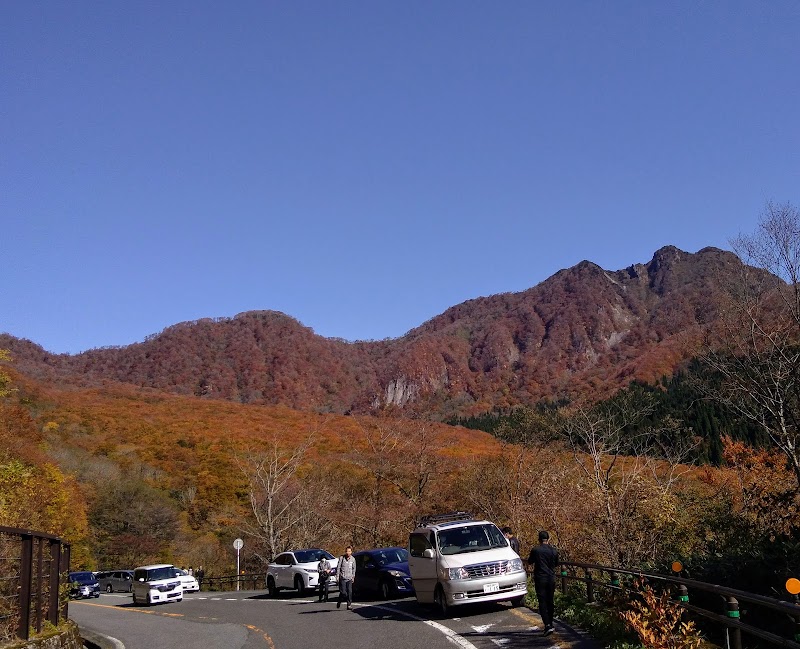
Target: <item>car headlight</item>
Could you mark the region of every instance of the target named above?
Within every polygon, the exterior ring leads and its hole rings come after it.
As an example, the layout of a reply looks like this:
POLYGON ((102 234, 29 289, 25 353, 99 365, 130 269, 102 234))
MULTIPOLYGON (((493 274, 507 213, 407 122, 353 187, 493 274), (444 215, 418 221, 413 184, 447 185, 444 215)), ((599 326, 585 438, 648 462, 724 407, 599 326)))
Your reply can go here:
POLYGON ((317 569, 309 568, 303 568, 303 571, 307 573, 318 573, 318 571, 317 569))
POLYGON ((508 572, 520 571, 524 570, 523 569, 523 564, 521 559, 517 558, 509 561, 508 564, 508 572))
POLYGON ((469 575, 466 569, 462 567, 457 568, 443 569, 443 577, 449 580, 468 579, 469 575))
POLYGON ((396 570, 388 570, 388 574, 389 574, 394 577, 399 578, 407 577, 406 573, 396 570))

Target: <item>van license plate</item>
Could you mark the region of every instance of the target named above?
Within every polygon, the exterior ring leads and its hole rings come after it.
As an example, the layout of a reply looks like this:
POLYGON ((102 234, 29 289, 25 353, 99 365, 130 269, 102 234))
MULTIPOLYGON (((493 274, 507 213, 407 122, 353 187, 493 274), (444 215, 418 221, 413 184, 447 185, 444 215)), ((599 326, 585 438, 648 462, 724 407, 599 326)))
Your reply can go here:
POLYGON ((499 590, 499 583, 488 583, 490 584, 485 584, 483 588, 484 592, 485 593, 498 592, 499 590))

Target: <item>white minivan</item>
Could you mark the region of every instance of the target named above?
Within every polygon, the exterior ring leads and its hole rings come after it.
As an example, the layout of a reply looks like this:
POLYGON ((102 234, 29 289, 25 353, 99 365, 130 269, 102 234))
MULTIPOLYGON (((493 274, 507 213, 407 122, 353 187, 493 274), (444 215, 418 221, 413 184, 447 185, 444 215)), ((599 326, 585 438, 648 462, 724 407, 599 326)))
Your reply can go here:
POLYGON ((521 605, 527 593, 527 576, 521 559, 513 550, 502 532, 495 524, 485 520, 476 520, 464 512, 424 517, 409 538, 409 567, 417 601, 436 605, 443 616, 447 614, 450 607, 470 603, 509 600, 515 605, 521 605))
POLYGON ((172 601, 183 601, 183 590, 180 579, 175 576, 175 567, 170 564, 157 564, 135 568, 133 575, 133 603, 147 605, 172 601))

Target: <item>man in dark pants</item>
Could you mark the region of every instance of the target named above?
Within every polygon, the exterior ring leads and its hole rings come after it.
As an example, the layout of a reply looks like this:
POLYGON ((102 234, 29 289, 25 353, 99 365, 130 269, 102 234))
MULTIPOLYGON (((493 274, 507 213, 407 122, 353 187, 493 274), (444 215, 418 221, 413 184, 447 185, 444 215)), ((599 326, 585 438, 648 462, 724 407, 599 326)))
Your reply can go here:
POLYGON ((319 601, 328 601, 329 580, 331 569, 331 564, 324 554, 320 554, 319 557, 318 568, 319 584, 319 601))
POLYGON ((539 604, 539 609, 544 625, 544 635, 551 635, 554 631, 553 621, 554 609, 554 596, 556 580, 556 572, 559 562, 557 549, 549 543, 549 533, 545 531, 540 531, 538 536, 540 544, 531 550, 528 560, 529 565, 532 566, 535 590, 539 604))
POLYGON ((350 610, 352 605, 352 594, 353 584, 356 572, 356 564, 355 559, 352 555, 352 546, 347 546, 345 553, 339 560, 337 568, 339 595, 337 602, 337 608, 340 608, 343 600, 347 602, 347 609, 350 610))

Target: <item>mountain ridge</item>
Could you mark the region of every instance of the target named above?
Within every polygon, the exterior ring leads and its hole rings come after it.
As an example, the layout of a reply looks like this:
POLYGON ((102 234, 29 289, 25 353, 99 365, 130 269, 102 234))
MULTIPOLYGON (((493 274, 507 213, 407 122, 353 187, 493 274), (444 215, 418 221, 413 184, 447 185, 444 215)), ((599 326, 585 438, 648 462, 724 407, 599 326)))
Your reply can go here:
POLYGON ((743 264, 733 253, 709 246, 690 254, 671 245, 658 249, 650 261, 611 272, 588 260, 558 271, 541 283, 525 290, 474 298, 449 308, 396 339, 351 342, 321 336, 291 316, 275 310, 246 311, 229 318, 205 318, 173 325, 132 345, 89 350, 75 355, 51 354, 30 341, 0 333, 0 348, 10 348, 20 371, 40 379, 90 386, 111 380, 206 398, 218 398, 249 403, 282 404, 305 411, 368 413, 388 409, 404 414, 437 418, 469 415, 549 399, 604 396, 635 379, 653 381, 670 374, 691 356, 727 291, 725 284, 743 264))

